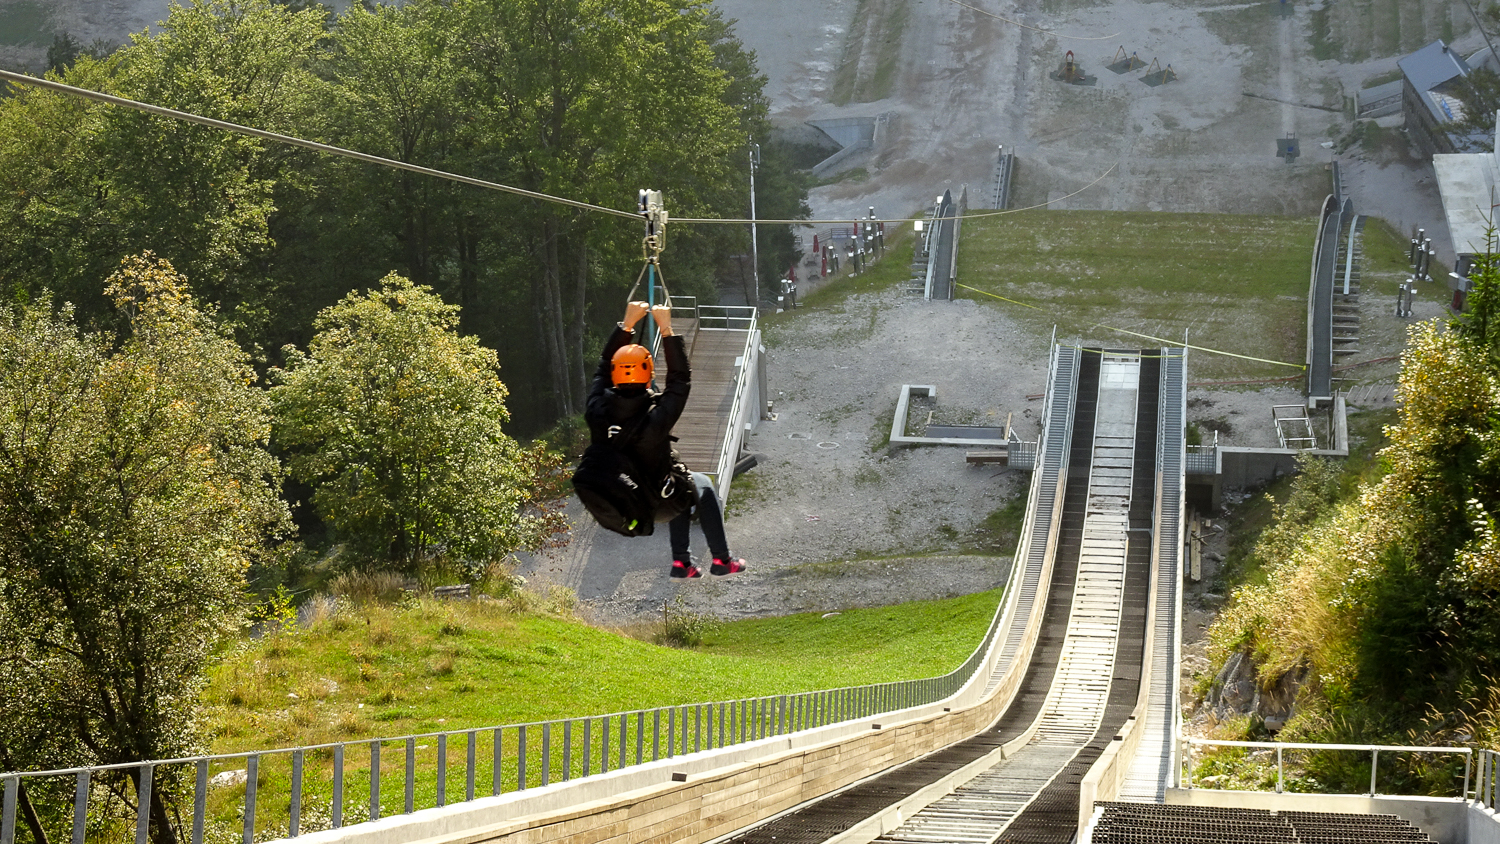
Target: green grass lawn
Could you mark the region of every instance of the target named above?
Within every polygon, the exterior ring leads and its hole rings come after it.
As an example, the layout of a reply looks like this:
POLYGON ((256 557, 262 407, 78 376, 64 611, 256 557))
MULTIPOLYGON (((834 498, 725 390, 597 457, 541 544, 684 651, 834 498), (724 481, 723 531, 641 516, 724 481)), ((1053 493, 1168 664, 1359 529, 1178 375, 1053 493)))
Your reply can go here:
MULTIPOLYGON (((456 731, 446 742, 446 795, 450 803, 466 794, 467 729, 834 688, 936 676, 958 667, 982 638, 1002 594, 997 590, 953 599, 870 609, 725 623, 709 630, 698 649, 686 650, 660 646, 564 618, 510 612, 504 605, 423 600, 400 606, 349 608, 298 631, 244 642, 217 665, 204 695, 215 754, 346 741, 344 823, 368 818, 372 738, 456 731)), ((415 809, 437 805, 438 737, 380 744, 382 815, 402 812, 407 753, 412 753, 415 809)), ((258 769, 257 838, 273 837, 288 827, 291 759, 280 755, 264 757, 258 769)), ((528 785, 540 785, 544 755, 553 781, 583 774, 582 723, 571 730, 572 755, 563 758, 563 729, 529 728, 528 785)), ((332 751, 308 752, 302 831, 329 827, 333 775, 332 751)), ((215 788, 209 796, 209 826, 214 835, 229 838, 240 828, 245 786, 215 788)), ((494 773, 494 732, 474 733, 476 794, 488 795, 494 773)), ((500 778, 504 792, 519 787, 518 734, 504 730, 500 778)), ((639 733, 645 760, 673 752, 657 745, 649 718, 638 732, 632 717, 626 749, 633 754, 639 733)), ((592 770, 598 770, 602 721, 591 721, 592 770)), ((619 719, 612 719, 610 751, 618 767, 619 719)), ((210 775, 246 765, 236 760, 214 766, 210 775)))
POLYGON ((1199 346, 1227 354, 1193 350, 1189 355, 1195 378, 1215 380, 1269 378, 1298 374, 1300 369, 1231 357, 1237 355, 1301 365, 1305 355, 1306 302, 1316 219, 1260 216, 1083 211, 1035 211, 969 219, 964 222, 959 260, 959 283, 978 290, 960 289, 958 293, 1003 310, 1044 335, 1056 324, 1060 340, 1103 343, 1113 348, 1159 347, 1160 342, 1136 334, 1199 346))
POLYGON ((499 605, 422 601, 413 606, 352 608, 299 632, 245 642, 213 669, 204 698, 209 706, 214 752, 220 753, 585 716, 642 708, 740 698, 934 676, 959 666, 980 640, 1000 598, 996 591, 956 599, 850 611, 826 619, 814 614, 725 623, 706 635, 701 646, 692 650, 664 647, 555 616, 513 614, 499 605))

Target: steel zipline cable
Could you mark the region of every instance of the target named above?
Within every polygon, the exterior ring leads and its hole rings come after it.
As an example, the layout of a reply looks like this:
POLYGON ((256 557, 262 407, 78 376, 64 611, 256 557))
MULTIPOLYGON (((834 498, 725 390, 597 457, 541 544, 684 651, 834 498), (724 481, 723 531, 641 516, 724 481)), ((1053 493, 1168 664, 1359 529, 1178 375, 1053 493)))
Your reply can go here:
MULTIPOLYGON (((379 166, 397 169, 477 187, 636 221, 642 219, 639 212, 616 209, 435 169, 322 143, 81 88, 50 80, 0 69, 0 80, 125 108, 330 155, 339 156, 379 166)), ((848 218, 817 220, 801 220, 710 218, 672 218, 673 223, 695 225, 738 225, 759 224, 804 226, 843 225, 867 221, 848 218)), ((1079 190, 1059 199, 1026 208, 966 215, 964 219, 1017 213, 1044 207, 1048 204, 1077 195, 1099 183, 1115 169, 1113 164, 1106 172, 1079 190)), ((884 223, 911 223, 924 221, 918 218, 870 221, 884 223)))
MULTIPOLYGON (((477 187, 636 221, 642 219, 639 212, 616 209, 515 187, 330 145, 94 91, 24 74, 0 70, 0 80, 121 107, 326 154, 344 157, 378 166, 398 169, 477 187)), ((848 219, 818 220, 790 220, 695 218, 679 218, 672 221, 681 224, 778 224, 808 226, 849 224, 856 221, 848 219)), ((1061 198, 1025 208, 963 215, 962 219, 999 216, 1043 208, 1057 201, 1075 196, 1097 185, 1116 170, 1114 165, 1084 187, 1061 198)), ((1197 350, 1286 366, 1301 366, 1160 340, 1161 342, 1197 350)), ((964 285, 958 285, 971 291, 1031 308, 1041 308, 964 285)), ((1093 325, 1152 340, 1160 339, 1099 323, 1093 325)), ((899 223, 924 221, 914 218, 862 222, 899 223)))
POLYGON ((0 79, 19 84, 184 121, 239 134, 386 167, 404 170, 433 177, 600 213, 639 220, 639 214, 555 196, 421 166, 295 137, 93 91, 37 77, 0 70, 0 79))

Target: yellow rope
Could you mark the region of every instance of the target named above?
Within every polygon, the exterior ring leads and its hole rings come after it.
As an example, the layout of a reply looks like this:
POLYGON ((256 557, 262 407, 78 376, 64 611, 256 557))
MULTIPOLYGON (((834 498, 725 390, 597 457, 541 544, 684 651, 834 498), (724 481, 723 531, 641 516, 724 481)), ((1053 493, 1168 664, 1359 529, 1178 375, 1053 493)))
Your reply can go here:
MULTIPOLYGON (((1174 341, 1116 327, 1103 323, 1094 323, 1086 327, 1090 329, 1100 328, 1137 337, 1172 346, 1251 361, 1306 370, 1306 365, 1260 358, 1174 341)), ((954 286, 1034 310, 1046 312, 1044 308, 1009 298, 987 291, 962 284, 956 284, 954 286)))

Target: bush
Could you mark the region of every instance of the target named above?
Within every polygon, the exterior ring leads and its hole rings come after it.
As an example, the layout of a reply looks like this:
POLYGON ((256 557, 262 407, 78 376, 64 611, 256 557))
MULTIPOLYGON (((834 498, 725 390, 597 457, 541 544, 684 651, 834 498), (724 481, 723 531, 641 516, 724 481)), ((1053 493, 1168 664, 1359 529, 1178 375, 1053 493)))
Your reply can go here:
POLYGON ((664 604, 663 631, 657 643, 678 647, 695 647, 701 644, 704 638, 719 630, 723 624, 713 617, 688 610, 683 597, 680 595, 669 604, 664 604))
POLYGON ((335 597, 346 599, 355 606, 363 606, 376 603, 392 605, 400 603, 408 590, 416 586, 403 576, 389 571, 351 571, 337 576, 329 586, 335 597))

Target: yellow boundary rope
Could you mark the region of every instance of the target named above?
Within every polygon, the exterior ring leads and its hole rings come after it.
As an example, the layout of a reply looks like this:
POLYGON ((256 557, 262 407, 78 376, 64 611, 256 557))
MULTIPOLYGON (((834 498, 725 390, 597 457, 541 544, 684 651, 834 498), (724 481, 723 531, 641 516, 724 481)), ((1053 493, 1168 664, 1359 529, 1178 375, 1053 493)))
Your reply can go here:
MULTIPOLYGON (((1245 360, 1305 370, 1307 365, 1260 358, 1170 340, 1101 323, 1094 323, 1086 327, 1090 329, 1100 328, 1176 347, 1245 360)), ((955 284, 955 286, 1026 308, 1046 312, 1045 308, 1009 298, 964 284, 955 284)))

